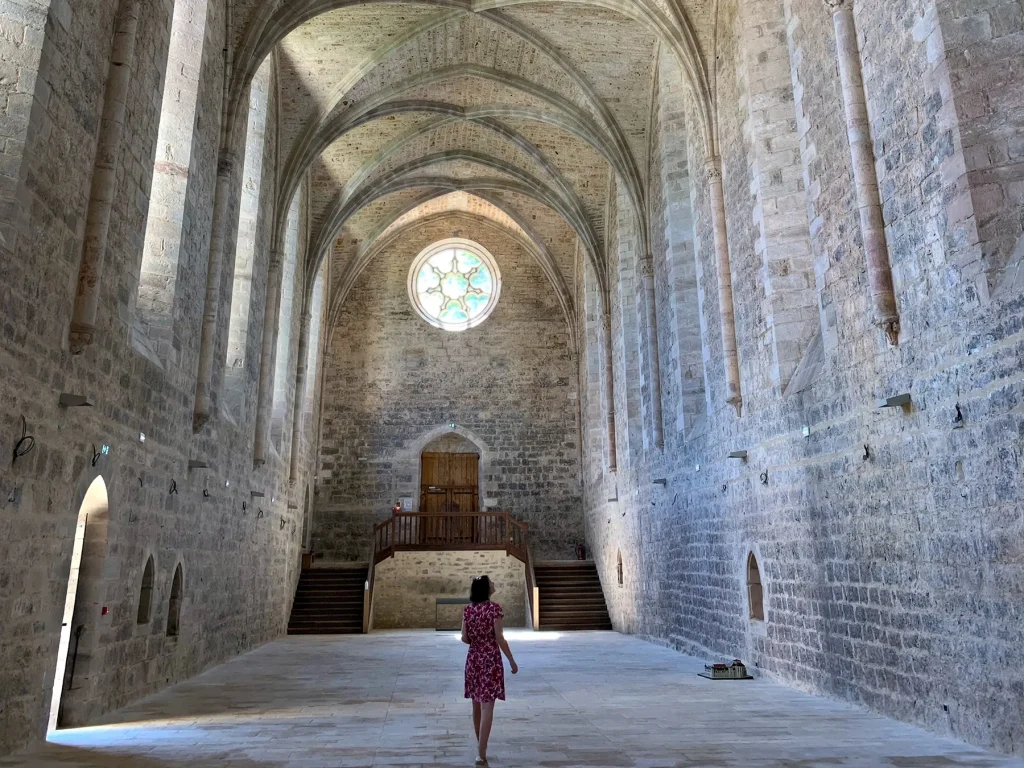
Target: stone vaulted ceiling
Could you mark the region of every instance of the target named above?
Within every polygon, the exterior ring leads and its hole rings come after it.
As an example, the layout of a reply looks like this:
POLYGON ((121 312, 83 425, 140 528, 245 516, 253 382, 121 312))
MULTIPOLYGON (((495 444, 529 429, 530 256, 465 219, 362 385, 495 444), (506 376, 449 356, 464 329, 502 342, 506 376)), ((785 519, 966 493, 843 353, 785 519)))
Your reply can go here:
MULTIPOLYGON (((652 88, 659 46, 695 48, 708 14, 689 16, 671 0, 617 0, 526 2, 354 2, 343 0, 242 0, 234 5, 232 24, 239 53, 232 82, 231 103, 241 104, 248 77, 269 54, 274 57, 278 80, 281 161, 275 238, 283 231, 291 197, 308 179, 310 222, 307 276, 328 257, 331 261, 333 302, 338 302, 382 241, 417 217, 455 212, 485 218, 529 243, 570 314, 576 247, 589 258, 602 282, 610 180, 630 201, 645 240, 644 205, 652 88)), ((701 71, 701 56, 693 55, 690 70, 701 71)))

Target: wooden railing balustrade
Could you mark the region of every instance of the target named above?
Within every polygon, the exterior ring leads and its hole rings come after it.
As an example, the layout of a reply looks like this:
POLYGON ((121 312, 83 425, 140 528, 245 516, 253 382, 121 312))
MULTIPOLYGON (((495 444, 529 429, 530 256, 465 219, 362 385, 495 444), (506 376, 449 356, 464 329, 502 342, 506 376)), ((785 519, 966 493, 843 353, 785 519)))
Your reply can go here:
POLYGON ((480 512, 467 514, 445 515, 425 513, 393 513, 390 519, 374 526, 373 537, 373 564, 379 563, 399 551, 503 550, 526 564, 528 558, 528 524, 514 520, 509 512, 480 512))

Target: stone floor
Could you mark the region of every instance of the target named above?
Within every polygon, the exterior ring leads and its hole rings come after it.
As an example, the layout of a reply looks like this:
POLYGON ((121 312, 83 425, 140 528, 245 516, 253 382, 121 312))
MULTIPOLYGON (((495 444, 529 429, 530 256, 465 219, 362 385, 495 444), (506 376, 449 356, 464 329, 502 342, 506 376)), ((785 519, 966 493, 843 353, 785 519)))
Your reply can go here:
MULTIPOLYGON (((156 768, 167 766, 290 766, 294 768, 338 768, 361 766, 468 766, 474 759, 468 703, 460 696, 464 646, 451 633, 393 632, 336 638, 288 638, 265 646, 112 715, 109 725, 56 733, 51 744, 0 761, 0 766, 86 766, 156 768)), ((765 681, 713 683, 695 676, 702 662, 636 639, 612 633, 508 633, 522 672, 507 678, 509 701, 498 705, 490 756, 493 767, 639 766, 647 768, 733 766, 900 768, 1023 767, 1024 762, 991 754, 920 730, 765 681)))

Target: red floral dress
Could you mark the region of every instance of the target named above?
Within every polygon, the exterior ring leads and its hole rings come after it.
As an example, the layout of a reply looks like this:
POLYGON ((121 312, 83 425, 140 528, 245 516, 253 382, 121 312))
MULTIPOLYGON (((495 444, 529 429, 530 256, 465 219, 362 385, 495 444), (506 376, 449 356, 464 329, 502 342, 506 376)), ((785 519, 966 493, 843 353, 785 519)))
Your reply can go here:
POLYGON ((505 700, 504 674, 502 656, 495 636, 494 621, 503 617, 503 611, 497 603, 486 601, 466 606, 463 617, 470 645, 467 657, 465 671, 465 697, 477 702, 488 703, 497 699, 505 700))

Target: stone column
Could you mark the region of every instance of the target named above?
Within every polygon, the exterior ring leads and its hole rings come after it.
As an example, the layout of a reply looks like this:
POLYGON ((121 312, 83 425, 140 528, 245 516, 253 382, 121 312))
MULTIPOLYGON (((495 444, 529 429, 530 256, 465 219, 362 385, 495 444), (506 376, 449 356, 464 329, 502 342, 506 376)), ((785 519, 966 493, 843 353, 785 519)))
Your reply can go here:
POLYGON ((731 281, 731 268, 727 237, 725 201, 720 157, 714 156, 707 160, 705 168, 708 181, 716 261, 722 343, 727 390, 727 402, 735 407, 738 416, 742 414, 742 399, 735 324, 734 302, 731 281))
MULTIPOLYGON (((293 421, 291 447, 289 463, 289 481, 293 483, 297 480, 298 470, 299 451, 302 427, 303 397, 303 391, 305 383, 309 338, 312 315, 308 310, 308 305, 306 310, 301 317, 295 390, 293 409, 293 421)), ((312 297, 308 296, 306 300, 308 304, 312 297)))
POLYGON ((267 296, 259 377, 254 449, 254 466, 259 466, 265 463, 274 386, 274 374, 282 285, 283 252, 275 250, 271 255, 268 273, 267 296))
POLYGON ((649 255, 641 260, 640 268, 644 295, 644 316, 648 337, 647 341, 648 375, 650 379, 649 393, 651 401, 651 412, 654 441, 659 450, 664 448, 662 402, 659 346, 653 261, 649 255))
POLYGON ((219 159, 212 218, 213 224, 209 254, 202 325, 193 422, 194 431, 198 432, 212 415, 213 401, 214 360, 219 316, 221 278, 223 266, 231 180, 235 169, 236 157, 234 152, 223 150, 219 159))
POLYGON ((825 0, 825 4, 832 11, 837 45, 837 53, 847 125, 859 217, 867 270, 874 324, 883 330, 890 344, 897 345, 900 327, 886 240, 863 78, 852 0, 825 0))
POLYGON ((116 22, 100 127, 86 222, 85 237, 69 337, 71 354, 78 355, 94 341, 101 282, 113 202, 117 191, 116 172, 125 118, 127 93, 130 84, 140 8, 140 0, 127 0, 120 8, 116 22))
POLYGON ((611 324, 611 308, 610 297, 605 293, 604 300, 603 324, 604 328, 604 342, 605 396, 607 400, 607 418, 606 425, 608 446, 607 463, 608 472, 617 472, 617 449, 616 445, 613 358, 611 324))

